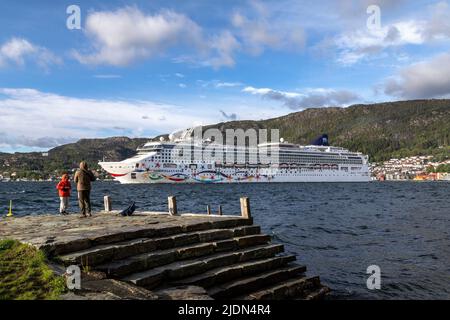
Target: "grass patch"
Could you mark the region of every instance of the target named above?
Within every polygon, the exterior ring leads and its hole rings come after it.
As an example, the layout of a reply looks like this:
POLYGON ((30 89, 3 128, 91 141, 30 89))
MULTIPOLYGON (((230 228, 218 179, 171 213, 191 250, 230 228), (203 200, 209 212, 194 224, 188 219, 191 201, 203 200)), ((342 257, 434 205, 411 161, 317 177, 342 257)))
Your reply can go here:
POLYGON ((41 251, 33 247, 14 240, 0 240, 0 300, 32 300, 36 299, 41 300, 48 299, 52 300, 57 299, 65 290, 65 279, 54 275, 52 270, 46 265, 47 260, 45 254, 41 251))

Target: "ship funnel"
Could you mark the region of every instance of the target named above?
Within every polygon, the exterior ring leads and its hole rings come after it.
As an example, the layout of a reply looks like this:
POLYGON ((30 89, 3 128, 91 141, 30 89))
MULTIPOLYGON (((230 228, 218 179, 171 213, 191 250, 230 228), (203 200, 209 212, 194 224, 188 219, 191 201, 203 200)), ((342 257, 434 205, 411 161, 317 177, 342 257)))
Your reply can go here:
POLYGON ((314 140, 310 143, 311 145, 322 146, 329 146, 328 134, 322 134, 322 135, 314 140))

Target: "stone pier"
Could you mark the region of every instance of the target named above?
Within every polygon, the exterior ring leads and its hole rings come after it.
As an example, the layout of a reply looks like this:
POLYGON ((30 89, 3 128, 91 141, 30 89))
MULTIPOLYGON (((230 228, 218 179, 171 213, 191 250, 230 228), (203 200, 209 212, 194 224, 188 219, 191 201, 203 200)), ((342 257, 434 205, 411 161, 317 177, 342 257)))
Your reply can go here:
POLYGON ((138 212, 129 217, 123 217, 112 211, 93 214, 91 218, 80 218, 76 215, 63 216, 47 215, 6 218, 0 218, 0 239, 15 239, 32 245, 46 252, 56 269, 63 273, 66 266, 76 264, 83 269, 82 290, 69 293, 64 298, 71 299, 254 299, 319 299, 327 295, 328 289, 320 283, 319 277, 305 275, 306 267, 295 262, 295 256, 284 253, 283 245, 272 243, 269 235, 261 234, 260 226, 254 225, 251 217, 191 214, 173 215, 151 212, 138 212))

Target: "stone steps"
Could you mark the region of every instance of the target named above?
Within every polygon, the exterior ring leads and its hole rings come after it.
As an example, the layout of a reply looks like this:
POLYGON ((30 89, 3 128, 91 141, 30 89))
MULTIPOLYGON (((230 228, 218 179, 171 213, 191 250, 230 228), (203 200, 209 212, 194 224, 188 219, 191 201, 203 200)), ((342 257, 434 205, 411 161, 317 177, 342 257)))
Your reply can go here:
POLYGON ((289 280, 283 281, 271 286, 267 286, 259 290, 246 294, 237 296, 235 299, 242 300, 276 300, 294 298, 299 298, 297 297, 305 298, 305 294, 310 294, 322 288, 319 277, 306 277, 302 275, 289 280))
POLYGON ((178 246, 217 240, 227 239, 240 236, 254 235, 259 234, 260 230, 259 226, 243 226, 230 229, 215 229, 196 232, 183 233, 161 238, 140 238, 108 244, 100 245, 83 250, 60 256, 58 257, 65 265, 78 264, 93 266, 101 264, 108 261, 122 259, 156 250, 174 248, 178 246))
POLYGON ((206 257, 200 260, 198 259, 176 262, 156 268, 126 276, 122 280, 150 289, 160 285, 163 280, 169 281, 178 280, 200 274, 216 268, 221 268, 252 259, 256 257, 269 258, 265 260, 248 262, 245 268, 238 266, 227 271, 228 277, 233 271, 237 274, 251 273, 252 270, 259 270, 263 267, 268 268, 290 262, 295 260, 295 256, 290 256, 272 257, 278 252, 269 246, 260 246, 252 248, 243 249, 232 252, 227 252, 215 254, 206 257))
MULTIPOLYGON (((241 256, 239 260, 233 264, 217 267, 197 275, 192 276, 172 282, 175 285, 194 285, 206 288, 243 276, 270 269, 278 266, 278 262, 274 262, 271 260, 267 260, 267 258, 271 258, 279 253, 283 252, 283 245, 267 245, 265 246, 260 246, 247 251, 248 253, 241 256)), ((292 256, 281 256, 282 264, 293 257, 292 256)))
POLYGON ((217 285, 208 289, 208 295, 216 299, 225 299, 241 295, 245 293, 254 291, 266 286, 278 283, 281 281, 287 280, 293 277, 306 272, 306 266, 293 265, 268 271, 261 273, 259 273, 253 276, 239 279, 217 285))
POLYGON ((93 234, 81 240, 64 242, 60 241, 52 247, 51 252, 65 265, 76 264, 86 266, 112 281, 149 290, 156 290, 161 293, 161 297, 180 297, 184 290, 196 291, 195 297, 222 299, 298 299, 321 299, 329 290, 322 286, 318 277, 308 278, 304 276, 307 267, 294 264, 295 256, 283 254, 284 250, 283 245, 270 243, 272 237, 261 233, 260 227, 252 225, 251 219, 225 218, 214 219, 210 217, 195 218, 178 221, 180 218, 168 216, 169 221, 163 225, 147 223, 134 228, 123 225, 126 230, 122 233, 116 228, 114 232, 107 230, 101 234, 93 234))
POLYGON ((124 259, 111 262, 96 266, 96 269, 105 272, 108 276, 117 277, 122 277, 131 273, 135 273, 182 260, 197 258, 215 253, 245 248, 251 246, 264 244, 270 241, 270 236, 266 235, 257 234, 210 242, 201 243, 168 249, 152 251, 147 253, 134 256, 124 259))
POLYGON ((58 256, 65 255, 79 251, 84 250, 98 246, 122 242, 135 239, 144 238, 158 238, 171 236, 184 233, 191 233, 216 229, 226 229, 235 228, 243 226, 252 226, 252 219, 233 218, 216 219, 202 222, 185 224, 163 225, 162 226, 150 224, 146 226, 138 226, 131 228, 127 228, 124 224, 123 230, 113 232, 109 233, 81 238, 71 239, 70 237, 66 240, 55 243, 51 242, 40 246, 40 248, 50 256, 58 256))
MULTIPOLYGON (((171 281, 173 285, 194 285, 206 288, 234 279, 247 275, 262 271, 265 271, 273 267, 277 267, 279 262, 273 262, 278 260, 269 259, 277 254, 283 252, 283 245, 265 245, 252 249, 250 254, 242 256, 237 263, 224 266, 220 266, 199 274, 175 281, 171 281)), ((287 257, 281 256, 281 263, 285 263, 287 260, 292 259, 292 255, 287 257)))

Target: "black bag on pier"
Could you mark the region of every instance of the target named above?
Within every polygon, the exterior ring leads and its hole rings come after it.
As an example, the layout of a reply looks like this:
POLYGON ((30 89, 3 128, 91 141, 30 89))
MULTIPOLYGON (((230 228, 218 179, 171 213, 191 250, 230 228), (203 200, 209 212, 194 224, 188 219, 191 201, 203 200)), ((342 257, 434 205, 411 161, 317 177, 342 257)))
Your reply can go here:
POLYGON ((120 215, 125 216, 131 216, 134 212, 136 209, 135 203, 134 201, 131 205, 124 210, 120 212, 120 215))

